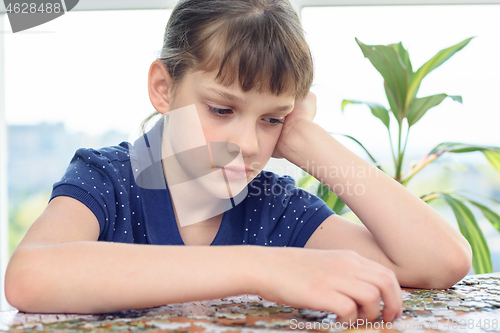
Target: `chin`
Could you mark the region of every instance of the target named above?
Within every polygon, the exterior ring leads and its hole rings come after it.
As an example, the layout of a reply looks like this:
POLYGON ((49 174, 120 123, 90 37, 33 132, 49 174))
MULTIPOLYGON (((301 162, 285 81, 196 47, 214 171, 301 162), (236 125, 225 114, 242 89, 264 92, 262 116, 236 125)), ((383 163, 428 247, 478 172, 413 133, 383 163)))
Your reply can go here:
MULTIPOLYGON (((237 195, 247 188, 248 183, 250 182, 249 178, 239 179, 235 179, 225 178, 218 172, 213 172, 208 175, 201 177, 197 178, 196 182, 204 189, 208 196, 212 196, 218 199, 229 199, 237 195)), ((251 177, 252 180, 255 177, 251 177)))

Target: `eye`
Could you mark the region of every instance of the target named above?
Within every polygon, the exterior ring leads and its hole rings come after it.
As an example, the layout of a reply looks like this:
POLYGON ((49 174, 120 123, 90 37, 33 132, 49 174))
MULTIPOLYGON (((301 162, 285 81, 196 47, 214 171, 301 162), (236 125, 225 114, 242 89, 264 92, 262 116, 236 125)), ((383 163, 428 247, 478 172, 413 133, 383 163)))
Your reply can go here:
POLYGON ((264 118, 265 122, 266 120, 270 125, 275 126, 279 124, 283 124, 283 125, 285 124, 284 119, 272 118, 264 118))
POLYGON ((213 114, 220 117, 224 116, 224 115, 232 113, 232 110, 230 109, 224 109, 216 108, 209 106, 208 107, 209 111, 213 114))

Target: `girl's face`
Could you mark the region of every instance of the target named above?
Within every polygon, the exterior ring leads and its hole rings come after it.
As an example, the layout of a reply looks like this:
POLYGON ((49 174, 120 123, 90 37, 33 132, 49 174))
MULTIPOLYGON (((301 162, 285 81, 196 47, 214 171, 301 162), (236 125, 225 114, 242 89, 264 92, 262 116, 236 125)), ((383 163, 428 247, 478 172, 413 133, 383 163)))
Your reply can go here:
POLYGON ((231 168, 231 164, 225 168, 225 174, 230 179, 245 179, 248 184, 264 167, 272 155, 280 135, 285 117, 293 110, 295 98, 291 95, 284 95, 278 96, 268 92, 259 92, 255 89, 244 93, 237 82, 227 87, 218 83, 215 79, 215 73, 199 71, 186 74, 182 81, 172 90, 168 91, 168 107, 170 111, 195 104, 207 145, 213 142, 235 144, 240 148, 244 164, 231 168))

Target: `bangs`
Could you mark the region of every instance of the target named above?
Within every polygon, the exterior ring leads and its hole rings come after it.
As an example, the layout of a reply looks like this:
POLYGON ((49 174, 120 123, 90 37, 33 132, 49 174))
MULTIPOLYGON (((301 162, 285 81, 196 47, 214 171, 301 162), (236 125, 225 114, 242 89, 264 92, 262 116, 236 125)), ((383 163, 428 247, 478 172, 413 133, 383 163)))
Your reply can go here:
POLYGON ((244 93, 255 88, 260 92, 267 91, 276 95, 290 94, 299 99, 306 97, 313 80, 312 61, 309 48, 301 42, 303 38, 302 31, 287 31, 282 25, 276 24, 276 19, 267 11, 241 17, 233 18, 222 23, 201 29, 204 33, 200 37, 199 42, 195 44, 190 53, 196 58, 195 70, 203 70, 208 72, 217 71, 216 79, 222 84, 228 86, 237 81, 244 93))

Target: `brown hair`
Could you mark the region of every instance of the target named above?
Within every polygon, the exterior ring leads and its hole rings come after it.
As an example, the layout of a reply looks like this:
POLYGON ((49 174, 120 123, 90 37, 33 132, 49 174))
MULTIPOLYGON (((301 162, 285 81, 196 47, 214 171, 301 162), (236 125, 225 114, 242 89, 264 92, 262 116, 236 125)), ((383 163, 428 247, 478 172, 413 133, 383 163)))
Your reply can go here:
MULTIPOLYGON (((237 79, 242 90, 246 92, 256 88, 260 91, 266 90, 277 95, 287 92, 299 99, 306 97, 313 80, 313 64, 312 57, 297 15, 288 0, 180 0, 172 12, 165 31, 163 46, 159 59, 163 62, 170 74, 174 84, 179 83, 189 70, 219 71, 216 78, 221 84, 230 85, 237 79)), ((143 131, 148 121, 157 113, 153 113, 142 124, 143 131)))

